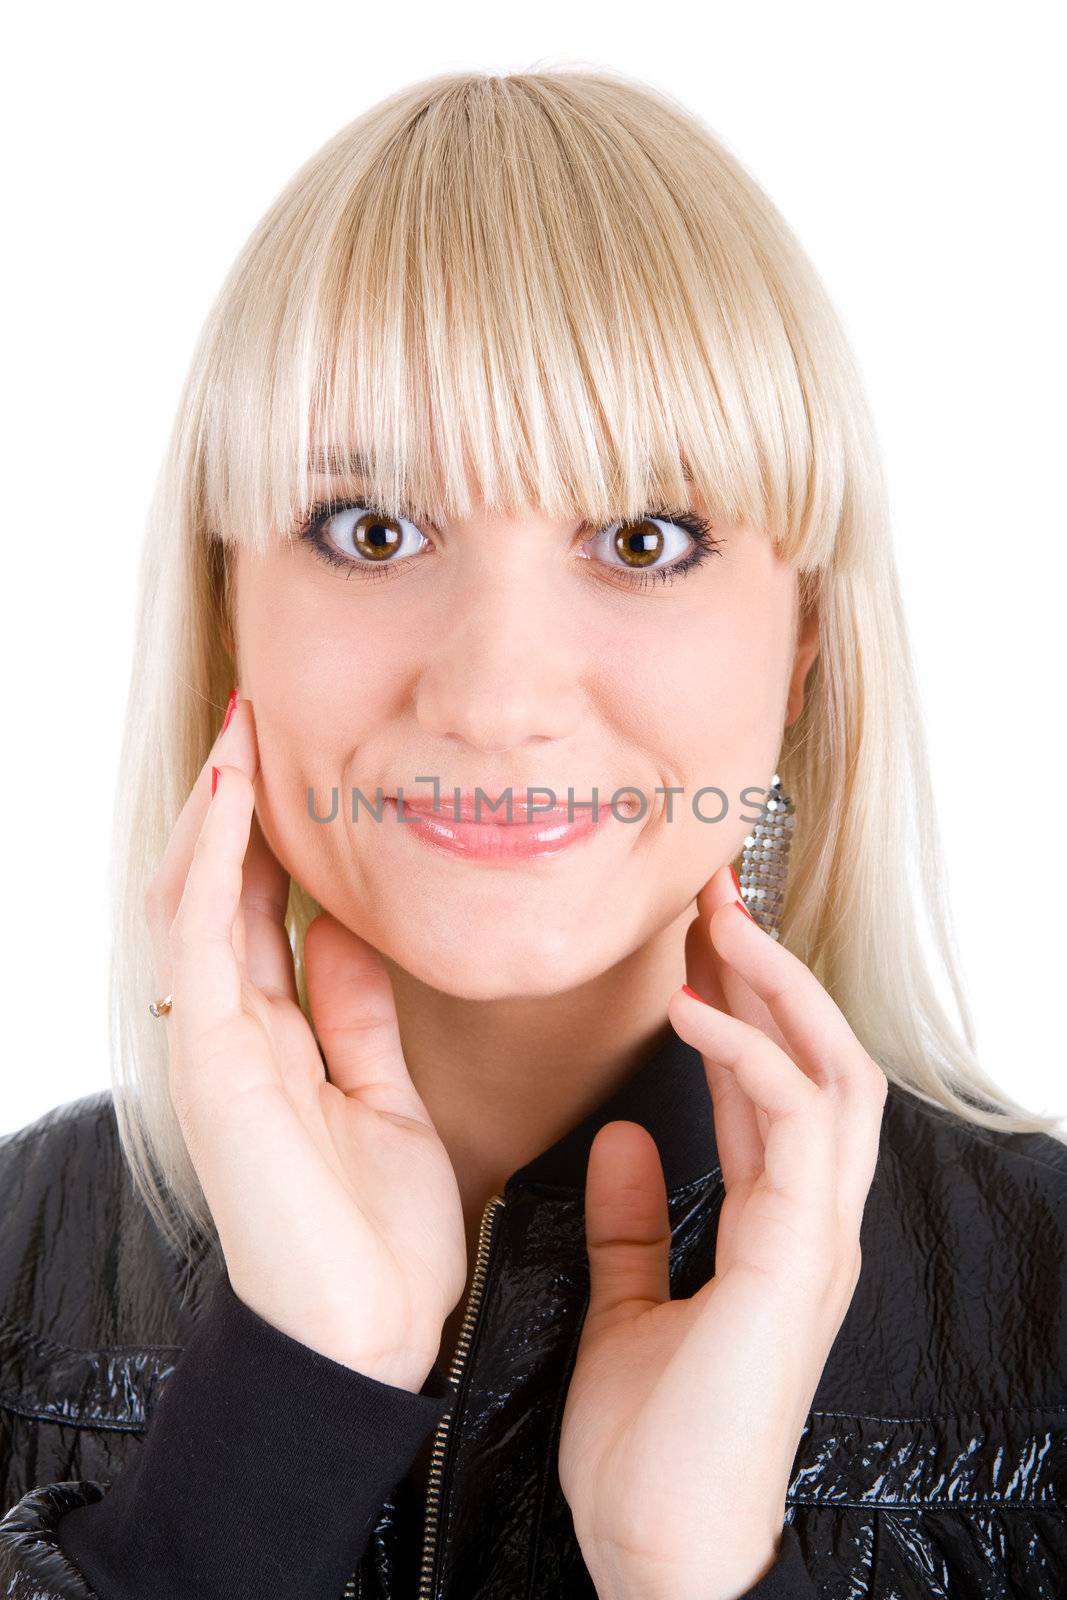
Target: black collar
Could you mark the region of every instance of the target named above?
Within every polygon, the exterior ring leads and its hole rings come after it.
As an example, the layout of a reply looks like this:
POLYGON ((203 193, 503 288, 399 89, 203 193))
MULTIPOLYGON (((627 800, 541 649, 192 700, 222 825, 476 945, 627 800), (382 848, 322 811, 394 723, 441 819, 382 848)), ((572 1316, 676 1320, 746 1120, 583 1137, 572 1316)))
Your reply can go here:
POLYGON ((507 1179, 506 1191, 518 1185, 544 1184, 584 1194, 589 1149, 598 1128, 613 1120, 638 1122, 654 1135, 660 1154, 668 1193, 712 1172, 718 1167, 711 1097, 700 1052, 681 1039, 669 1023, 652 1052, 626 1081, 587 1116, 507 1179))

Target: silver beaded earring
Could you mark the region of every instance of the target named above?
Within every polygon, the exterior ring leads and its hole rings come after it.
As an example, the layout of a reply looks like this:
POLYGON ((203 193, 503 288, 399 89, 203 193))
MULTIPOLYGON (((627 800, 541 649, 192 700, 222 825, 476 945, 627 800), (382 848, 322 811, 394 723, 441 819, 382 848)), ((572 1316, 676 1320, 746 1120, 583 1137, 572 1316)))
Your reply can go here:
POLYGON ((795 808, 792 800, 781 791, 779 774, 775 774, 759 818, 744 841, 739 878, 742 899, 755 920, 776 941, 780 936, 780 919, 783 904, 789 854, 795 822, 795 808))

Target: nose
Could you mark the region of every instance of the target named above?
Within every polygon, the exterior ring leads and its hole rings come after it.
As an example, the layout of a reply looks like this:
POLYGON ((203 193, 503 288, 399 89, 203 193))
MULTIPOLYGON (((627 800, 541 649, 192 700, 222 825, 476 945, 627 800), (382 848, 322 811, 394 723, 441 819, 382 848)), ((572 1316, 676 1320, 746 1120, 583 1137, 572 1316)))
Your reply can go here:
POLYGON ((454 594, 437 639, 429 643, 416 691, 416 713, 421 726, 434 735, 456 739, 485 753, 505 752, 528 741, 566 738, 579 723, 583 691, 578 646, 560 610, 529 569, 503 572, 468 585, 457 600, 454 594))

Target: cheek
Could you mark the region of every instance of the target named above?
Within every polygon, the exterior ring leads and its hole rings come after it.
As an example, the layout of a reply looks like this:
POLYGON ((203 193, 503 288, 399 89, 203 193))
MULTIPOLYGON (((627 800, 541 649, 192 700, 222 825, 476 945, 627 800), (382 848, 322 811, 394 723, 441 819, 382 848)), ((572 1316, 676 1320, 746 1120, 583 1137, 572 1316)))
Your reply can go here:
POLYGON ((265 771, 286 769, 311 775, 314 770, 317 782, 339 781, 351 750, 387 714, 399 691, 395 642, 382 638, 372 625, 353 626, 352 608, 330 604, 314 592, 303 597, 279 585, 270 600, 243 621, 241 639, 243 690, 254 702, 261 757, 265 771))
POLYGON ((328 604, 300 605, 277 587, 263 610, 249 606, 242 620, 241 645, 242 692, 253 701, 260 766, 256 787, 257 814, 269 844, 290 873, 308 883, 345 856, 346 828, 313 822, 308 813, 308 788, 316 815, 330 815, 333 787, 339 791, 340 816, 345 817, 350 784, 360 781, 352 757, 397 715, 404 675, 396 656, 396 641, 379 638, 373 627, 352 627, 351 607, 339 614, 328 604))
POLYGON ((673 796, 670 821, 665 812, 661 824, 662 844, 676 864, 681 883, 737 856, 763 796, 741 798, 746 790, 766 790, 773 774, 783 734, 786 669, 779 633, 769 626, 754 625, 739 624, 727 616, 718 625, 698 618, 692 626, 679 629, 669 649, 660 654, 656 693, 643 711, 648 749, 664 776, 658 781, 684 789, 673 796))
POLYGON ((643 717, 656 731, 655 747, 693 783, 718 783, 717 772, 734 776, 744 770, 744 782, 764 782, 762 764, 773 759, 781 737, 786 676, 781 644, 767 628, 754 631, 727 617, 721 624, 701 620, 678 631, 669 648, 656 657, 656 693, 648 698, 643 717))

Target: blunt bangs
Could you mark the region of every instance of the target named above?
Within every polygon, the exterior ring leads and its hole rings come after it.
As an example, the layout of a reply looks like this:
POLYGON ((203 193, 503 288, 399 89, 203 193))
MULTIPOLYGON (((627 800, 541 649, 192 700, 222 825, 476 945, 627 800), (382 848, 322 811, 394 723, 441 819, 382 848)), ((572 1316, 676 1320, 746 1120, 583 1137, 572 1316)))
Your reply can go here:
POLYGON ((339 133, 290 183, 256 229, 220 296, 201 440, 202 511, 208 530, 225 542, 246 541, 257 550, 294 533, 313 501, 352 482, 381 512, 446 522, 486 511, 516 516, 526 508, 596 522, 695 505, 715 522, 743 522, 769 533, 784 557, 809 570, 848 555, 846 407, 828 394, 807 342, 819 295, 806 295, 804 260, 784 250, 765 196, 664 97, 642 86, 640 100, 622 97, 610 72, 574 77, 443 75, 393 99, 339 133))

